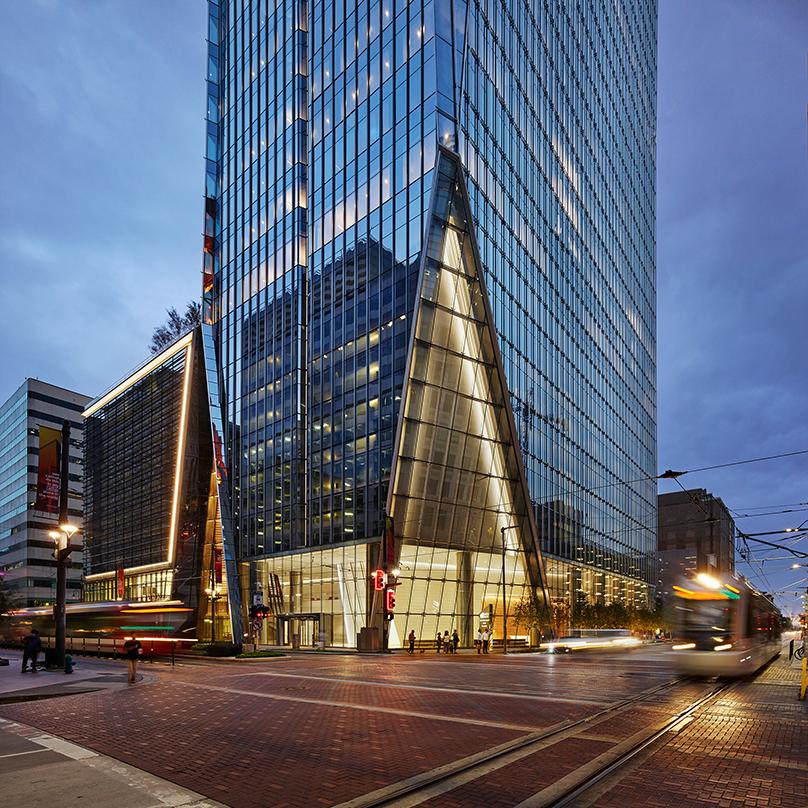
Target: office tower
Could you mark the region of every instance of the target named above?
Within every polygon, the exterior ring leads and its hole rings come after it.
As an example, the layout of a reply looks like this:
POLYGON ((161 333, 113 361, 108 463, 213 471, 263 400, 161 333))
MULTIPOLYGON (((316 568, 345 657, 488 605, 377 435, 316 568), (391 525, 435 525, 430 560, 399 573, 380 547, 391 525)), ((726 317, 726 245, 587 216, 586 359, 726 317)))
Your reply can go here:
MULTIPOLYGON (((654 581, 655 497, 655 241, 656 3, 646 2, 536 4, 514 0, 366 0, 362 2, 210 0, 203 332, 215 434, 220 450, 221 527, 231 592, 250 603, 271 602, 273 618, 261 627, 261 640, 354 644, 362 627, 387 628, 393 644, 413 627, 421 637, 457 627, 466 643, 481 621, 509 636, 524 637, 531 627, 517 623, 518 605, 531 602, 557 627, 581 599, 647 603, 654 581), (394 619, 382 626, 387 595, 372 588, 371 572, 386 571, 394 588, 394 619)), ((239 632, 246 608, 231 600, 232 623, 239 632)))
MULTIPOLYGON (((51 512, 41 509, 37 494, 41 426, 60 434, 65 419, 70 423, 71 433, 69 454, 68 514, 70 521, 81 526, 83 510, 83 421, 81 413, 89 398, 81 394, 29 377, 0 408, 0 572, 20 607, 54 604, 56 596, 56 562, 53 556, 55 543, 48 535, 58 523, 57 502, 51 512)), ((81 550, 72 552, 67 571, 66 600, 80 600, 82 588, 82 555, 81 550)), ((72 540, 74 545, 81 544, 81 533, 72 540)))
POLYGON ((226 591, 216 524, 216 488, 200 329, 195 328, 152 357, 85 407, 85 601, 92 603, 156 601, 167 607, 156 619, 161 626, 167 619, 186 636, 209 638, 212 618, 223 625, 228 620, 223 600, 209 595, 226 591))
POLYGON ((706 573, 718 577, 735 574, 736 523, 722 499, 703 489, 691 489, 658 495, 658 543, 657 547, 658 575, 656 594, 660 602, 670 603, 673 585, 680 584, 687 578, 694 578, 697 573, 706 573))

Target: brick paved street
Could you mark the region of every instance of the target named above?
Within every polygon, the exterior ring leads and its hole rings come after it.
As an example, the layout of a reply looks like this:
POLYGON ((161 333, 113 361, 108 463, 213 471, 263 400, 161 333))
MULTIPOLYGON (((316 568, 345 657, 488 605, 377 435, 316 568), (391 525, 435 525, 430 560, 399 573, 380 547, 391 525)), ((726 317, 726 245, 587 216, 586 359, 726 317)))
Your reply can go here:
MULTIPOLYGON (((552 730, 553 736, 454 777, 428 791, 402 798, 400 805, 459 806, 512 806, 530 798, 626 740, 660 724, 710 690, 709 682, 684 681, 674 684, 665 648, 648 648, 618 656, 458 656, 450 659, 429 655, 391 657, 303 655, 252 663, 200 663, 144 666, 148 680, 132 688, 71 695, 59 699, 0 706, 0 716, 56 735, 235 808, 331 806, 352 801, 363 805, 363 796, 503 745, 514 746, 552 730), (636 702, 604 714, 604 709, 630 697, 636 702), (565 724, 591 719, 568 729, 565 724)), ((770 669, 756 683, 743 683, 726 692, 690 724, 631 768, 620 783, 606 783, 596 795, 598 805, 685 805, 762 805, 803 806, 808 784, 800 767, 808 755, 806 714, 792 687, 770 669)))

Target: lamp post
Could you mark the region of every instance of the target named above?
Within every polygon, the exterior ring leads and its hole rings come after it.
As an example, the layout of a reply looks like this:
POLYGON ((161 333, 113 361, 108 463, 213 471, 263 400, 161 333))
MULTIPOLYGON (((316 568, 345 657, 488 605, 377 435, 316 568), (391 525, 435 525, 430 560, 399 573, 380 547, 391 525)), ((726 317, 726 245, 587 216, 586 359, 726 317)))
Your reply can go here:
POLYGON ((66 617, 66 581, 68 560, 73 548, 70 543, 72 536, 79 530, 76 526, 63 521, 56 529, 49 531, 49 535, 55 544, 54 556, 56 560, 57 579, 56 588, 56 603, 54 608, 56 664, 60 667, 64 667, 65 649, 66 617))
POLYGON ((507 530, 516 529, 517 525, 505 525, 500 527, 502 544, 502 575, 503 597, 503 654, 507 656, 507 606, 506 583, 506 547, 505 534, 507 530))
POLYGON ((222 596, 221 587, 216 583, 214 586, 206 588, 204 592, 208 595, 211 605, 211 644, 215 643, 215 625, 216 611, 215 607, 216 601, 222 596))

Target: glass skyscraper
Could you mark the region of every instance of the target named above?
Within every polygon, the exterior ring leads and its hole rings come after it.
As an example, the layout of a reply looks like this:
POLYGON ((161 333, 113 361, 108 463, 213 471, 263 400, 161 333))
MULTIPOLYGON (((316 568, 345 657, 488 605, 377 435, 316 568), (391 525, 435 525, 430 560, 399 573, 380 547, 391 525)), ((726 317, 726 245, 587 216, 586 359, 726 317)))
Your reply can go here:
POLYGON ((534 603, 558 629, 581 600, 646 604, 653 585, 656 511, 655 340, 655 221, 656 3, 652 0, 551 4, 504 0, 277 0, 209 0, 203 335, 219 488, 220 524, 234 634, 246 631, 249 604, 269 605, 272 618, 248 627, 259 641, 354 645, 362 627, 382 627, 384 597, 371 584, 371 571, 381 567, 397 585, 389 636, 393 645, 413 628, 421 638, 457 628, 466 644, 481 623, 509 636, 527 635, 517 604, 534 603))

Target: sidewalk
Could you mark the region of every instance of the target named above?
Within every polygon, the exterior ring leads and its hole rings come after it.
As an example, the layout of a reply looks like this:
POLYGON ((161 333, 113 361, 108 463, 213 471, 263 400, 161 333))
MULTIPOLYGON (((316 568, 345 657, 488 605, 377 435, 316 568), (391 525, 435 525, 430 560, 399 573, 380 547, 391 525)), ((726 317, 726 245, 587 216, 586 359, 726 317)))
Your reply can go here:
POLYGON ((163 808, 167 806, 190 808, 225 808, 222 804, 111 758, 24 725, 0 718, 0 780, 5 781, 4 793, 15 808, 40 808, 47 805, 74 806, 91 804, 121 808, 163 808))
MULTIPOLYGON (((0 667, 0 704, 4 704, 70 695, 98 690, 123 688, 128 686, 125 666, 116 662, 83 658, 74 659, 76 665, 72 674, 66 674, 61 670, 40 670, 36 673, 21 673, 22 653, 18 650, 0 649, 0 657, 9 661, 9 665, 0 667)), ((150 675, 142 672, 142 665, 139 674, 139 681, 150 680, 150 675)))

